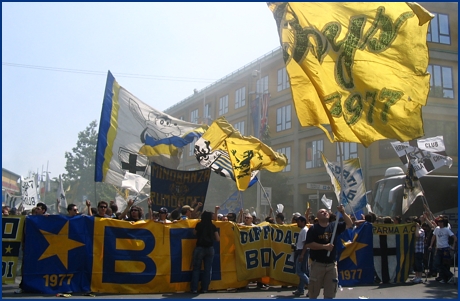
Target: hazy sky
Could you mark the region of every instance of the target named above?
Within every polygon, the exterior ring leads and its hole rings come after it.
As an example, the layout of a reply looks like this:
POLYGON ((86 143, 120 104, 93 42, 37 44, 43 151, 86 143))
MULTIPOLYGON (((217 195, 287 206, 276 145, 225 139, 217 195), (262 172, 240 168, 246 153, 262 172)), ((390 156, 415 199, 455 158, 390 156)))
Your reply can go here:
POLYGON ((109 69, 120 85, 154 108, 162 111, 191 95, 194 88, 201 89, 280 46, 275 21, 265 2, 253 3, 36 3, 2 3, 2 167, 26 177, 30 171, 34 172, 49 169, 51 178, 65 172, 65 153, 76 146, 78 136, 94 119, 99 123, 107 72, 109 69))

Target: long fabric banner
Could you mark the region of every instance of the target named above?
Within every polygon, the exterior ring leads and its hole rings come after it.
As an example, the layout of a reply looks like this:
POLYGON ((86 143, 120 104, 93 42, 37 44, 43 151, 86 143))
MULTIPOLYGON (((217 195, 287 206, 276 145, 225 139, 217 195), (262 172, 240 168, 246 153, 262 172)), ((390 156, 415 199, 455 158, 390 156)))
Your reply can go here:
MULTIPOLYGON (((27 216, 23 268, 23 290, 33 293, 54 294, 70 291, 77 292, 130 293, 155 293, 185 291, 190 290, 192 256, 196 241, 193 230, 199 220, 182 220, 168 225, 151 221, 130 222, 85 216, 70 217, 59 215, 27 216)), ((245 287, 251 281, 261 281, 273 285, 296 285, 299 279, 295 274, 290 244, 296 241, 299 229, 295 224, 281 225, 262 223, 253 227, 239 226, 234 223, 216 221, 221 240, 214 243, 215 255, 212 267, 211 290, 245 287)), ((412 260, 415 225, 374 225, 372 237, 367 225, 354 232, 337 237, 336 245, 342 246, 338 253, 338 266, 341 286, 350 286, 369 283, 371 268, 366 259, 373 259, 368 250, 374 248, 375 267, 379 275, 390 272, 398 276, 391 279, 381 275, 380 279, 396 282, 405 282, 412 260), (393 261, 375 261, 375 256, 390 257, 394 252, 398 258, 393 261), (381 236, 386 236, 385 241, 393 240, 398 251, 390 251, 391 243, 384 245, 381 236), (376 248, 380 247, 383 251, 377 254, 376 248)), ((5 250, 14 250, 12 243, 9 248, 7 239, 22 232, 21 225, 24 219, 5 218, 3 230, 3 267, 10 267, 11 280, 14 263, 10 264, 5 250)))
POLYGON ((152 162, 151 169, 151 188, 150 197, 152 201, 152 209, 157 211, 162 207, 167 207, 169 212, 179 207, 186 205, 192 205, 193 201, 201 202, 204 207, 205 199, 211 174, 211 169, 205 169, 190 171, 185 171, 170 169, 152 162))
POLYGON ((265 222, 254 226, 246 226, 234 227, 234 232, 236 253, 236 265, 240 267, 237 271, 238 280, 251 279, 257 279, 267 276, 274 280, 292 283, 298 282, 298 278, 295 273, 295 267, 293 259, 291 256, 291 243, 295 243, 300 229, 295 224, 289 225, 284 225, 270 224, 265 222))
POLYGON ((14 284, 17 273, 18 265, 18 259, 20 251, 21 244, 23 237, 23 228, 25 216, 2 216, 2 284, 14 284))

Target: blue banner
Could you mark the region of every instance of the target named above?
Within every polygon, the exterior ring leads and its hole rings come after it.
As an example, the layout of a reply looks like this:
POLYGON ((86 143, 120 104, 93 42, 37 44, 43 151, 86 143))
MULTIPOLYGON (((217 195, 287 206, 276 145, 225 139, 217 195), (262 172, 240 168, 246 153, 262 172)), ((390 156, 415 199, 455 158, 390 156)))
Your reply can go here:
POLYGON ((26 217, 25 233, 27 233, 25 240, 22 282, 24 291, 35 293, 55 293, 72 291, 77 292, 91 292, 91 281, 93 258, 93 240, 94 218, 86 216, 69 217, 60 215, 32 215, 26 217))
POLYGON ((339 280, 339 284, 343 286, 355 286, 363 284, 372 284, 374 280, 373 241, 372 237, 372 224, 366 222, 355 229, 347 229, 334 241, 337 249, 338 272, 339 280))
POLYGON ((151 167, 151 192, 150 196, 152 201, 152 210, 157 211, 162 207, 167 207, 169 212, 179 207, 186 205, 192 205, 194 201, 200 202, 204 205, 211 173, 211 169, 204 169, 192 171, 185 171, 170 169, 152 162, 151 167))

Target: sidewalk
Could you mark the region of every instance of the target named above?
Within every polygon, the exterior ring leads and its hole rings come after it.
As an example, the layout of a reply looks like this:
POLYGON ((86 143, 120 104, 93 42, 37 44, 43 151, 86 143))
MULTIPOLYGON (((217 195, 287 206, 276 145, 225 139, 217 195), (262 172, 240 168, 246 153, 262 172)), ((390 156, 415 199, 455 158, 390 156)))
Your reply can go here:
MULTIPOLYGON (((426 282, 423 277, 423 283, 417 284, 413 284, 409 281, 403 284, 376 284, 364 286, 339 288, 336 298, 339 299, 417 299, 421 300, 426 299, 458 299, 458 284, 443 284, 435 281, 434 277, 429 277, 426 282)), ((109 299, 214 299, 307 299, 305 296, 295 297, 291 294, 295 287, 287 288, 282 288, 278 286, 265 289, 258 289, 255 284, 251 284, 245 288, 236 290, 230 290, 210 291, 209 293, 196 295, 186 292, 163 293, 157 294, 115 294, 95 293, 96 298, 109 299)), ((2 285, 2 299, 55 299, 56 295, 30 294, 26 293, 20 294, 13 294, 18 287, 21 277, 17 277, 16 284, 2 285)), ((76 293, 68 298, 85 300, 92 297, 85 296, 81 293, 76 293)), ((318 299, 323 299, 322 291, 318 299)))

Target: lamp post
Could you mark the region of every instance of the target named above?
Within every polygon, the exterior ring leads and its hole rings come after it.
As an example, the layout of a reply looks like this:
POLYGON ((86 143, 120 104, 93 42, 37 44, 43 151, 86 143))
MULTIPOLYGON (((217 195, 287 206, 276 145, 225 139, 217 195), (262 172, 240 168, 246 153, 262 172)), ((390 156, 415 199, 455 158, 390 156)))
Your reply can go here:
MULTIPOLYGON (((261 79, 261 66, 259 63, 259 70, 254 70, 252 73, 252 77, 254 78, 258 77, 258 81, 256 83, 256 99, 258 99, 259 105, 258 107, 259 109, 257 113, 258 115, 258 121, 257 119, 258 125, 258 132, 256 133, 256 129, 254 126, 254 133, 257 138, 260 139, 259 134, 260 136, 260 101, 263 94, 263 89, 261 79)), ((257 176, 258 177, 257 190, 257 196, 256 211, 259 215, 259 219, 260 217, 261 198, 262 194, 261 191, 262 187, 261 180, 261 170, 260 170, 257 176)))

